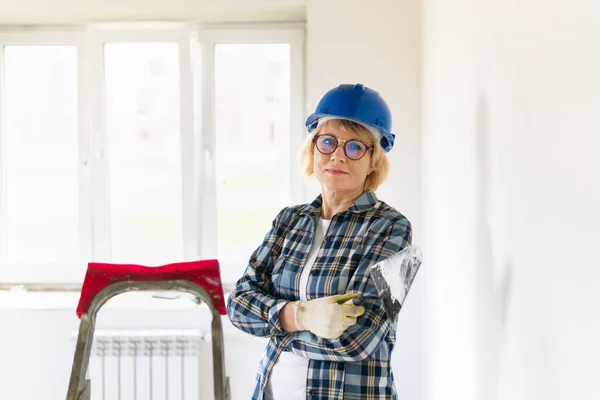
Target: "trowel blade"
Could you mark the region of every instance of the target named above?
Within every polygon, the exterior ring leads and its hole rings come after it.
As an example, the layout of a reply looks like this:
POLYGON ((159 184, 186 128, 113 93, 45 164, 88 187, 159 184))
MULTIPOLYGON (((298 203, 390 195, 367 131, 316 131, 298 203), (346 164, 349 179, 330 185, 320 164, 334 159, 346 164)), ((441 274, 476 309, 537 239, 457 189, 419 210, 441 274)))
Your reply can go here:
POLYGON ((394 324, 400 311, 422 261, 422 255, 420 249, 415 246, 409 246, 398 253, 371 266, 370 271, 372 276, 380 298, 383 304, 389 320, 394 324))

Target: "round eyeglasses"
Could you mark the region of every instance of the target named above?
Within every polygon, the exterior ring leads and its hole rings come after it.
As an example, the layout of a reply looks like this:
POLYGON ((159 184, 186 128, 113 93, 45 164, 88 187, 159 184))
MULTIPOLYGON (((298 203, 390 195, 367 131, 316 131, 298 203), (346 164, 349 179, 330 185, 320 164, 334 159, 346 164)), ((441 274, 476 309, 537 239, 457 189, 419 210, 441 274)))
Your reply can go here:
POLYGON ((338 147, 340 142, 344 143, 343 149, 345 156, 352 160, 359 160, 365 155, 368 150, 373 150, 373 148, 358 140, 346 140, 338 139, 334 136, 326 134, 318 135, 313 138, 317 149, 322 154, 329 155, 335 152, 338 147))

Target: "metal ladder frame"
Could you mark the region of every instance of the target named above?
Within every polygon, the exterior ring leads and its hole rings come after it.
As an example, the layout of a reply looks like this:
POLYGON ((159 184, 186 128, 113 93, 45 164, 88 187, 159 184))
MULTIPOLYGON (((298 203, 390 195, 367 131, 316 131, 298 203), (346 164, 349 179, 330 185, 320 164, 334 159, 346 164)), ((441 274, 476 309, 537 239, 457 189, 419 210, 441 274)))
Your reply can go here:
POLYGON ((176 291, 191 294, 204 301, 211 311, 212 317, 211 331, 212 337, 213 370, 214 392, 215 400, 230 400, 229 380, 226 375, 224 359, 223 334, 220 312, 216 309, 209 293, 196 283, 185 280, 174 280, 170 281, 125 281, 112 283, 96 294, 89 308, 81 317, 79 329, 66 400, 90 400, 91 392, 91 380, 87 378, 88 368, 95 327, 97 313, 108 300, 117 295, 132 291, 176 291))

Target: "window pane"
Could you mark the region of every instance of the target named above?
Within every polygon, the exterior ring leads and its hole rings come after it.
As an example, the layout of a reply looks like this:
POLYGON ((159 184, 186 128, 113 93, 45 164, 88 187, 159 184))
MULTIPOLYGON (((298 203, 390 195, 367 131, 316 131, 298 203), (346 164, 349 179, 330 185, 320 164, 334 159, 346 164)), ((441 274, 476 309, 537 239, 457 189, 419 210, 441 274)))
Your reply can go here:
POLYGON ((180 130, 179 73, 179 50, 177 43, 116 43, 105 45, 105 57, 109 192, 112 255, 113 262, 124 262, 158 264, 181 260, 183 256, 180 130))
POLYGON ((277 213, 290 202, 290 161, 296 162, 297 157, 290 155, 290 48, 288 44, 220 44, 215 46, 215 129, 217 196, 217 254, 220 261, 228 271, 224 271, 224 275, 237 274, 245 267, 252 252, 259 245, 277 213))
MULTIPOLYGON (((77 108, 77 49, 73 46, 8 46, 4 48, 5 64, 5 95, 6 147, 4 154, 6 158, 7 252, 9 264, 75 264, 79 257, 79 210, 77 108)), ((22 279, 30 279, 24 269, 22 279)))

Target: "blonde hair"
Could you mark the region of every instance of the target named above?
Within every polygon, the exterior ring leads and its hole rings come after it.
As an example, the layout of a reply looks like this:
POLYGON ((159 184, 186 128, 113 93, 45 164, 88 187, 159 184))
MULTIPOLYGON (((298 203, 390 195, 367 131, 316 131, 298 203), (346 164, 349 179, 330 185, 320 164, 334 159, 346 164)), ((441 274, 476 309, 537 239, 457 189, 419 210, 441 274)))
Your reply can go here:
MULTIPOLYGON (((344 119, 340 119, 340 127, 341 131, 354 136, 359 140, 372 147, 371 166, 373 170, 366 178, 364 190, 374 192, 387 178, 390 167, 386 154, 371 132, 363 126, 353 121, 344 119)), ((314 158, 315 144, 313 138, 320 133, 323 127, 327 125, 330 121, 326 121, 313 132, 307 139, 300 153, 300 163, 304 169, 305 175, 309 177, 314 174, 314 158)))

